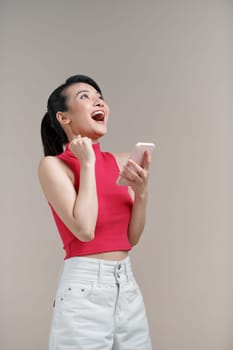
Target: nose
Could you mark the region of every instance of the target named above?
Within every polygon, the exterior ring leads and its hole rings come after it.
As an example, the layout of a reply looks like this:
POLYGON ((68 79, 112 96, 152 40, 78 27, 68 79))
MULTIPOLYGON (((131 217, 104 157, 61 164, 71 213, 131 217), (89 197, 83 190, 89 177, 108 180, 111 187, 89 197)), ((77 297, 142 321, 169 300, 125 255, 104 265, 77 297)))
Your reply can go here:
POLYGON ((104 104, 103 100, 99 97, 97 97, 95 103, 95 105, 99 107, 103 107, 104 105, 104 104))

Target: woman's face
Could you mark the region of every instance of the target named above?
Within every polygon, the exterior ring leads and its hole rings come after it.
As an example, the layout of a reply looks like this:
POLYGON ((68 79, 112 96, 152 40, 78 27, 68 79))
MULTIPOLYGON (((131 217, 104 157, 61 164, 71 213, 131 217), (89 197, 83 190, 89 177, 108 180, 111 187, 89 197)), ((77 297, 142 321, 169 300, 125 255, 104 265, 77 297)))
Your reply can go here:
POLYGON ((66 97, 67 95, 66 103, 68 110, 67 112, 70 120, 69 124, 66 124, 66 128, 69 128, 68 133, 68 138, 72 139, 74 135, 86 136, 90 138, 94 141, 98 140, 102 136, 107 132, 107 124, 109 113, 109 108, 107 104, 103 99, 99 92, 95 88, 88 84, 84 83, 77 83, 68 87, 65 91, 66 97))

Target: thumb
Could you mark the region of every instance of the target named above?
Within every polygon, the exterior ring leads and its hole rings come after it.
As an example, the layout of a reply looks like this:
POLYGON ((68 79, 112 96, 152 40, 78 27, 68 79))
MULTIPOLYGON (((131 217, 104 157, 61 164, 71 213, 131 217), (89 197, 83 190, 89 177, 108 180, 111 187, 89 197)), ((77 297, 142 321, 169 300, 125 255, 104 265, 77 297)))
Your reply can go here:
POLYGON ((151 157, 148 151, 147 150, 144 152, 142 164, 142 168, 146 170, 149 170, 151 159, 151 157))

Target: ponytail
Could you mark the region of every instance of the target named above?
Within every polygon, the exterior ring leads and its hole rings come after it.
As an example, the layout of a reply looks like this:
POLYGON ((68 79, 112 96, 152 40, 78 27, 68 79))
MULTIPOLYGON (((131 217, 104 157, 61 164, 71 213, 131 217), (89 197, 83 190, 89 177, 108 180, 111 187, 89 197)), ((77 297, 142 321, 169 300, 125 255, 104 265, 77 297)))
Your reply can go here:
POLYGON ((41 122, 41 135, 44 153, 45 156, 51 155, 54 156, 59 154, 63 152, 63 145, 68 142, 68 138, 58 121, 54 123, 51 122, 51 119, 48 112, 44 115, 44 116, 41 122))

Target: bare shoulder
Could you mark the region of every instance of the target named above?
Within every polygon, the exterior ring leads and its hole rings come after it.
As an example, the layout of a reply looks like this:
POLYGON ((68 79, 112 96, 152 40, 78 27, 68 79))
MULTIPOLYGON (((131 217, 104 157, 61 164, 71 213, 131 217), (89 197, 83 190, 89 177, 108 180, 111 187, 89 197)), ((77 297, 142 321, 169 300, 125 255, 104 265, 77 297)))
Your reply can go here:
POLYGON ((41 158, 38 165, 38 175, 40 176, 42 175, 49 170, 51 170, 55 168, 61 167, 60 161, 57 157, 53 156, 46 156, 42 158, 41 158))
POLYGON ((55 156, 46 156, 42 158, 41 158, 39 162, 37 172, 38 170, 38 176, 40 180, 47 176, 48 175, 65 173, 63 174, 69 176, 73 183, 74 177, 72 170, 62 161, 62 160, 55 156))
POLYGON ((116 159, 117 162, 120 170, 122 170, 129 157, 130 153, 128 152, 116 152, 116 153, 114 152, 113 154, 116 159))

